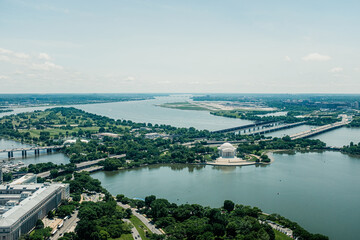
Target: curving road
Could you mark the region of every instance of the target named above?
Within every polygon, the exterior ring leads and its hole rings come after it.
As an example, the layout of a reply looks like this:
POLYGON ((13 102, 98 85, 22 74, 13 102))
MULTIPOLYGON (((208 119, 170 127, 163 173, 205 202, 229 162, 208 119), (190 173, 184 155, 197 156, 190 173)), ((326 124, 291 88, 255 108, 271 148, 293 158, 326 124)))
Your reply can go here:
POLYGON ((129 219, 123 219, 123 221, 129 223, 133 226, 131 230, 131 232, 134 240, 135 239, 141 239, 139 240, 143 239, 141 238, 139 233, 137 229, 135 227, 131 222, 129 219))
POLYGON ((161 235, 165 233, 162 232, 151 223, 150 220, 145 217, 137 212, 136 213, 136 209, 132 208, 128 205, 123 204, 118 202, 118 205, 123 208, 125 209, 130 208, 132 211, 133 215, 140 219, 145 225, 145 226, 149 228, 151 232, 157 234, 161 235))

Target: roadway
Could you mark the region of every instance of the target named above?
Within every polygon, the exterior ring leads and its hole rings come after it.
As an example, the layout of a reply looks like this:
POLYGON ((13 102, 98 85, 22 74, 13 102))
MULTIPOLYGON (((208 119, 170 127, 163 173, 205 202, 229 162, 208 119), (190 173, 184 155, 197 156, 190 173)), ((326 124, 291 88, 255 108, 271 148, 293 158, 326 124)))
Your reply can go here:
POLYGON ((145 226, 149 228, 151 232, 157 234, 161 235, 165 233, 162 232, 151 223, 149 219, 148 219, 144 216, 136 211, 136 209, 132 208, 128 205, 126 203, 126 205, 119 202, 118 201, 118 205, 123 208, 125 209, 130 208, 132 210, 132 214, 143 222, 145 226))
POLYGON ((263 129, 256 130, 252 132, 243 133, 243 135, 254 135, 268 133, 277 131, 290 128, 296 127, 302 125, 303 125, 307 122, 304 121, 302 122, 292 123, 286 124, 282 124, 275 126, 267 128, 263 128, 263 129))
POLYGON ((310 137, 324 132, 329 131, 333 129, 342 127, 350 123, 352 121, 347 118, 342 118, 344 119, 340 122, 338 122, 326 125, 321 126, 310 130, 301 132, 290 136, 292 140, 293 140, 310 137))
POLYGON ((76 209, 73 215, 72 213, 72 217, 64 221, 63 226, 62 228, 58 229, 59 230, 55 233, 56 234, 49 239, 51 239, 56 240, 60 238, 65 233, 70 232, 74 232, 75 229, 78 221, 79 221, 78 215, 78 211, 76 209))
POLYGON ((266 122, 261 122, 245 125, 240 126, 231 128, 224 129, 213 131, 211 132, 214 133, 221 133, 236 132, 242 130, 246 130, 252 128, 261 126, 269 124, 274 124, 278 122, 270 121, 264 121, 266 122))
POLYGON ((135 226, 133 225, 129 219, 122 219, 123 221, 130 224, 131 226, 132 224, 132 228, 131 231, 133 239, 141 239, 139 240, 143 239, 141 238, 139 233, 135 226))
MULTIPOLYGON (((79 170, 80 170, 88 168, 90 170, 92 169, 89 167, 95 165, 101 161, 105 160, 106 158, 102 158, 100 159, 89 161, 83 162, 76 164, 76 169, 79 170)), ((47 172, 38 173, 37 176, 39 177, 46 178, 50 176, 50 171, 45 171, 47 172)), ((123 154, 119 155, 109 156, 108 158, 121 158, 126 157, 126 154, 123 154)), ((61 172, 60 170, 59 172, 61 172)))

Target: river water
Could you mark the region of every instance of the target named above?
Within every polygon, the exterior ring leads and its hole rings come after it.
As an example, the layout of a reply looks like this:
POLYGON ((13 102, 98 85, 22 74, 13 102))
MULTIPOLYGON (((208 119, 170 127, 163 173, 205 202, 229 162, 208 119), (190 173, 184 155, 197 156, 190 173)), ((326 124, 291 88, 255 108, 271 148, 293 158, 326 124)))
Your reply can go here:
POLYGON ((357 225, 360 221, 360 209, 358 205, 360 197, 360 186, 356 183, 360 182, 360 159, 353 158, 338 152, 325 152, 321 153, 298 153, 294 155, 282 154, 274 154, 275 162, 268 166, 223 167, 176 165, 161 165, 144 167, 135 169, 110 172, 96 172, 92 176, 100 180, 105 188, 115 195, 121 193, 129 197, 144 197, 153 194, 160 198, 165 198, 172 202, 178 203, 198 203, 215 207, 221 207, 224 200, 229 199, 237 203, 259 207, 264 211, 270 213, 278 213, 297 222, 311 232, 316 232, 328 235, 332 239, 356 239, 360 234, 360 229, 357 225))
POLYGON ((178 95, 173 96, 159 97, 155 99, 140 101, 118 102, 114 103, 79 105, 77 107, 85 111, 110 117, 110 118, 119 119, 131 120, 135 122, 158 124, 165 124, 177 127, 194 127, 198 129, 216 130, 244 125, 252 123, 252 121, 238 119, 226 118, 212 115, 207 111, 180 110, 176 109, 166 108, 156 106, 160 104, 174 102, 182 102, 190 100, 190 96, 178 95))
MULTIPOLYGON (((31 164, 41 163, 52 162, 56 164, 61 164, 61 163, 65 164, 69 163, 69 158, 65 155, 61 153, 55 152, 49 154, 45 151, 41 151, 40 154, 35 156, 34 151, 27 151, 27 157, 25 158, 22 157, 21 151, 17 152, 14 152, 14 158, 16 159, 8 160, 8 156, 7 153, 0 153, 0 161, 4 159, 6 163, 15 163, 22 162, 26 165, 31 164)), ((0 139, 0 149, 10 149, 19 148, 30 147, 31 145, 26 144, 17 142, 10 140, 0 139)))
MULTIPOLYGON (((237 203, 245 204, 259 207, 266 212, 271 213, 275 212, 297 222, 311 232, 317 232, 327 235, 332 239, 357 239, 360 234, 357 224, 360 220, 360 209, 358 205, 360 198, 360 188, 357 184, 360 179, 360 159, 336 152, 317 153, 274 154, 275 162, 268 166, 225 167, 173 165, 169 166, 160 165, 115 172, 99 172, 91 175, 101 180, 102 184, 113 194, 123 193, 129 197, 144 197, 151 194, 166 198, 175 203, 198 203, 216 207, 221 206, 225 199, 230 199, 237 203)), ((180 102, 188 100, 189 96, 158 97, 152 100, 74 106, 86 111, 112 118, 171 125, 179 127, 194 127, 200 129, 215 130, 243 125, 252 123, 244 120, 225 118, 211 115, 206 111, 191 111, 163 108, 155 105, 168 102, 180 102)), ((338 146, 347 145, 352 141, 356 143, 360 142, 360 129, 347 128, 343 127, 314 137, 320 139, 331 146, 338 146)), ((69 159, 62 154, 56 153, 48 155, 45 153, 36 158, 31 151, 26 159, 21 159, 21 153, 15 153, 16 161, 22 161, 26 164, 42 162, 68 163, 69 159)), ((311 126, 305 125, 273 133, 269 135, 280 137, 311 129, 311 126)), ((7 140, 0 140, 0 149, 28 146, 23 144, 7 140)), ((48 107, 16 109, 14 113, 4 113, 0 116, 27 111, 40 110, 48 107)), ((0 159, 7 158, 6 154, 0 154, 0 159)))

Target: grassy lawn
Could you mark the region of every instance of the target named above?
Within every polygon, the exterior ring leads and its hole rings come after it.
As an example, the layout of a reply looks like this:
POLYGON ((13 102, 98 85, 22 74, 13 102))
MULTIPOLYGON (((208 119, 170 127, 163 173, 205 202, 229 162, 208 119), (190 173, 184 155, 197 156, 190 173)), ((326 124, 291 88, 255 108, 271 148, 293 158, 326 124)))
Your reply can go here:
POLYGON ((273 229, 275 233, 275 239, 278 240, 290 240, 293 239, 284 234, 274 229, 273 229))
POLYGON ((68 133, 68 135, 71 136, 71 133, 74 132, 79 132, 77 131, 81 128, 84 131, 90 131, 94 133, 98 132, 99 128, 99 127, 76 127, 71 130, 66 130, 55 128, 49 128, 40 130, 36 129, 32 129, 28 130, 22 129, 18 131, 23 132, 30 132, 30 135, 33 137, 38 137, 40 136, 40 132, 49 132, 52 137, 61 133, 65 136, 67 131, 68 133))

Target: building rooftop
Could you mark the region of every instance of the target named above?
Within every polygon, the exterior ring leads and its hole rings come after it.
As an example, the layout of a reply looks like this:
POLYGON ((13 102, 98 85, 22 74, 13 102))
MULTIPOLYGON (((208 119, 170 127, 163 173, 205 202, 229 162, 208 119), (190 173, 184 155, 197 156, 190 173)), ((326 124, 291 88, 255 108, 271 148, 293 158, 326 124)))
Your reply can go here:
POLYGON ((36 179, 36 174, 32 173, 29 173, 25 175, 20 178, 17 179, 10 183, 13 184, 20 184, 27 183, 33 179, 35 183, 36 179))
POLYGON ((222 144, 218 149, 224 150, 227 149, 235 150, 236 149, 232 144, 225 142, 227 143, 222 144))
POLYGON ((40 187, 44 185, 45 184, 29 184, 19 185, 7 184, 5 185, 0 185, 0 191, 12 189, 16 190, 20 190, 35 191, 39 189, 40 187))
MULTIPOLYGON (((21 189, 24 187, 27 189, 34 189, 39 188, 33 194, 22 201, 17 205, 13 207, 1 215, 0 216, 0 228, 10 227, 18 221, 25 215, 29 212, 41 205, 43 200, 48 197, 54 194, 60 187, 64 187, 66 184, 53 184, 49 185, 43 184, 33 184, 31 185, 14 185, 9 187, 21 189)), ((0 185, 0 189, 5 189, 10 185, 0 185)))

